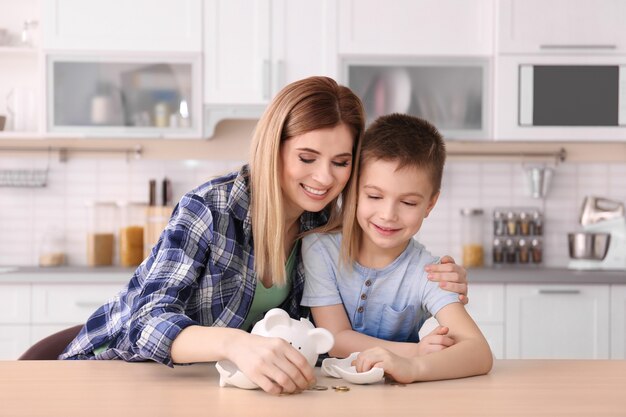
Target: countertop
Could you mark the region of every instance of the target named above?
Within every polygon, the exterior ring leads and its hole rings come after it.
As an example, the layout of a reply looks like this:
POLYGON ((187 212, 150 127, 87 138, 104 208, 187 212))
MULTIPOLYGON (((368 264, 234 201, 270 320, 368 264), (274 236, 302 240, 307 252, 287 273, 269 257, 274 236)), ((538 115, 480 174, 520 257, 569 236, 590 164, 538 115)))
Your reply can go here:
POLYGON ((259 390, 243 390, 231 387, 220 388, 216 368, 210 363, 171 368, 155 363, 128 363, 121 361, 0 361, 0 414, 13 417, 28 416, 96 416, 131 415, 135 417, 179 416, 316 416, 414 416, 419 415, 462 416, 622 416, 626 415, 626 361, 580 360, 496 360, 492 372, 487 375, 453 380, 416 383, 402 386, 379 383, 371 385, 352 385, 344 381, 318 376, 317 384, 329 387, 326 391, 306 391, 297 395, 271 396, 259 390), (336 392, 331 386, 344 385, 351 389, 346 392, 336 392))
MULTIPOLYGON (((468 269, 470 283, 484 283, 555 284, 626 284, 626 271, 593 270, 587 271, 572 270, 564 268, 530 267, 502 267, 476 268, 468 269)), ((129 281, 136 268, 68 266, 43 268, 39 267, 22 267, 0 266, 0 283, 44 283, 71 282, 125 283, 129 281)))

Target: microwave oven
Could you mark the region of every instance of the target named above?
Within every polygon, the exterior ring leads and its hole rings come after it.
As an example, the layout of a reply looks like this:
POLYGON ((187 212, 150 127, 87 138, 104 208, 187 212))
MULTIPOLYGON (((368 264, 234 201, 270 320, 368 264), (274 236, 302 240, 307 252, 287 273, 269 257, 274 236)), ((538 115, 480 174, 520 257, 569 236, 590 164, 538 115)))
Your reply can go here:
POLYGON ((626 58, 619 59, 614 56, 509 56, 501 57, 496 63, 495 135, 497 139, 605 141, 626 140, 626 58))

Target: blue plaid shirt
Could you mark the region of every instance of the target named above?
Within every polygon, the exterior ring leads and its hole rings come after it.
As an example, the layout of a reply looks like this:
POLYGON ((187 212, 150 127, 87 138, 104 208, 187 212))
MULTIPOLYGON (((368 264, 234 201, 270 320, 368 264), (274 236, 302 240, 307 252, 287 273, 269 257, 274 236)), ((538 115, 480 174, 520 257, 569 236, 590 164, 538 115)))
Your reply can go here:
MULTIPOLYGON (((177 205, 168 224, 150 255, 136 270, 127 286, 92 315, 76 338, 69 344, 58 359, 122 359, 128 361, 151 360, 172 366, 171 351, 172 342, 185 327, 193 325, 239 328, 243 324, 252 303, 257 282, 253 266, 254 260, 250 210, 249 171, 246 165, 241 170, 208 182, 185 195, 177 205), (107 344, 107 349, 94 355, 94 349, 107 344)), ((307 313, 307 309, 300 306, 304 283, 304 273, 301 255, 298 251, 288 299, 280 306, 296 319, 307 313)), ((301 218, 300 231, 310 230, 327 222, 326 213, 305 213, 301 218)))

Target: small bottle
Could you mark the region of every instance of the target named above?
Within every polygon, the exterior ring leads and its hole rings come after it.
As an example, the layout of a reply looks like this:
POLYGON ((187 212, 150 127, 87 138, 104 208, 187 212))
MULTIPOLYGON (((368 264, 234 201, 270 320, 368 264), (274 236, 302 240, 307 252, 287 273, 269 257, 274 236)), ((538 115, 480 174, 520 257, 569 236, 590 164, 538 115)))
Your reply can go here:
POLYGON ((543 255, 542 250, 541 240, 536 238, 531 240, 531 254, 532 262, 536 264, 541 263, 543 255))
POLYGON ((520 212, 519 217, 519 231, 521 235, 525 236, 529 236, 530 234, 531 220, 530 215, 526 212, 520 212))
POLYGON ((511 211, 509 211, 506 215, 507 235, 512 236, 518 235, 517 234, 517 216, 515 212, 511 211))
POLYGON ((512 264, 516 263, 516 247, 513 239, 508 238, 505 242, 505 249, 506 261, 508 264, 512 264))
POLYGON ((534 211, 532 214, 533 234, 537 236, 542 236, 543 234, 543 221, 542 214, 538 211, 534 211))
POLYGON ((504 248, 503 248, 501 240, 498 238, 494 238, 493 243, 493 263, 496 264, 500 264, 504 263, 504 248))
POLYGON ((505 235, 506 223, 504 218, 504 214, 500 211, 496 210, 493 214, 494 228, 494 235, 497 236, 501 236, 505 235))
POLYGON ((526 240, 526 239, 521 238, 523 239, 519 239, 518 244, 518 259, 519 263, 525 264, 529 263, 530 253, 530 249, 526 240))

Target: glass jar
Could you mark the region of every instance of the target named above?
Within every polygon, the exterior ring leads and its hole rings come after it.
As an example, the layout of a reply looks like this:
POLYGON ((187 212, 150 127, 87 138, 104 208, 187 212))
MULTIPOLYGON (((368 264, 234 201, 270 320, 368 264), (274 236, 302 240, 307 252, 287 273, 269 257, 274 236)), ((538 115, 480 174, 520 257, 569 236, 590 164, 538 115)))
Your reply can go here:
POLYGON ((522 238, 523 239, 519 239, 518 244, 518 260, 520 264, 525 264, 529 263, 530 255, 530 249, 527 240, 522 238))
POLYGON ((118 208, 116 203, 110 202, 90 202, 88 205, 88 222, 87 245, 87 264, 90 266, 109 266, 114 264, 115 232, 118 226, 118 208))
POLYGON ((504 249, 502 243, 502 241, 498 238, 494 238, 493 243, 493 263, 496 264, 500 264, 504 263, 504 249))
POLYGON ((531 219, 529 213, 523 211, 519 213, 519 229, 520 235, 525 236, 529 236, 531 233, 531 219))
POLYGON ((516 254, 517 252, 514 240, 509 238, 510 239, 506 239, 505 244, 505 257, 506 263, 511 264, 517 263, 516 262, 517 258, 516 254))
POLYGON ((66 261, 65 238, 62 231, 56 228, 51 228, 44 233, 39 248, 39 253, 38 262, 40 267, 48 267, 65 265, 66 261))
POLYGON ((513 211, 509 211, 506 215, 506 223, 507 235, 512 236, 518 235, 517 234, 518 226, 517 228, 518 223, 517 214, 513 211))
POLYGON ((119 253, 120 265, 126 267, 137 266, 144 260, 144 229, 146 222, 146 213, 147 203, 119 202, 121 220, 119 234, 119 253))
POLYGON ((535 211, 532 214, 533 235, 539 236, 543 235, 543 220, 542 215, 539 211, 535 211))
POLYGON ((506 222, 504 217, 504 213, 496 210, 493 214, 494 228, 494 235, 497 236, 501 236, 505 235, 506 231, 506 222))
POLYGON ((533 263, 541 263, 542 261, 543 255, 542 257, 543 253, 541 242, 541 240, 536 238, 531 240, 531 258, 533 263))
POLYGON ((483 223, 482 225, 483 209, 461 209, 462 221, 462 236, 461 240, 462 244, 463 262, 463 266, 468 267, 482 267, 484 264, 484 254, 482 240, 483 223))

